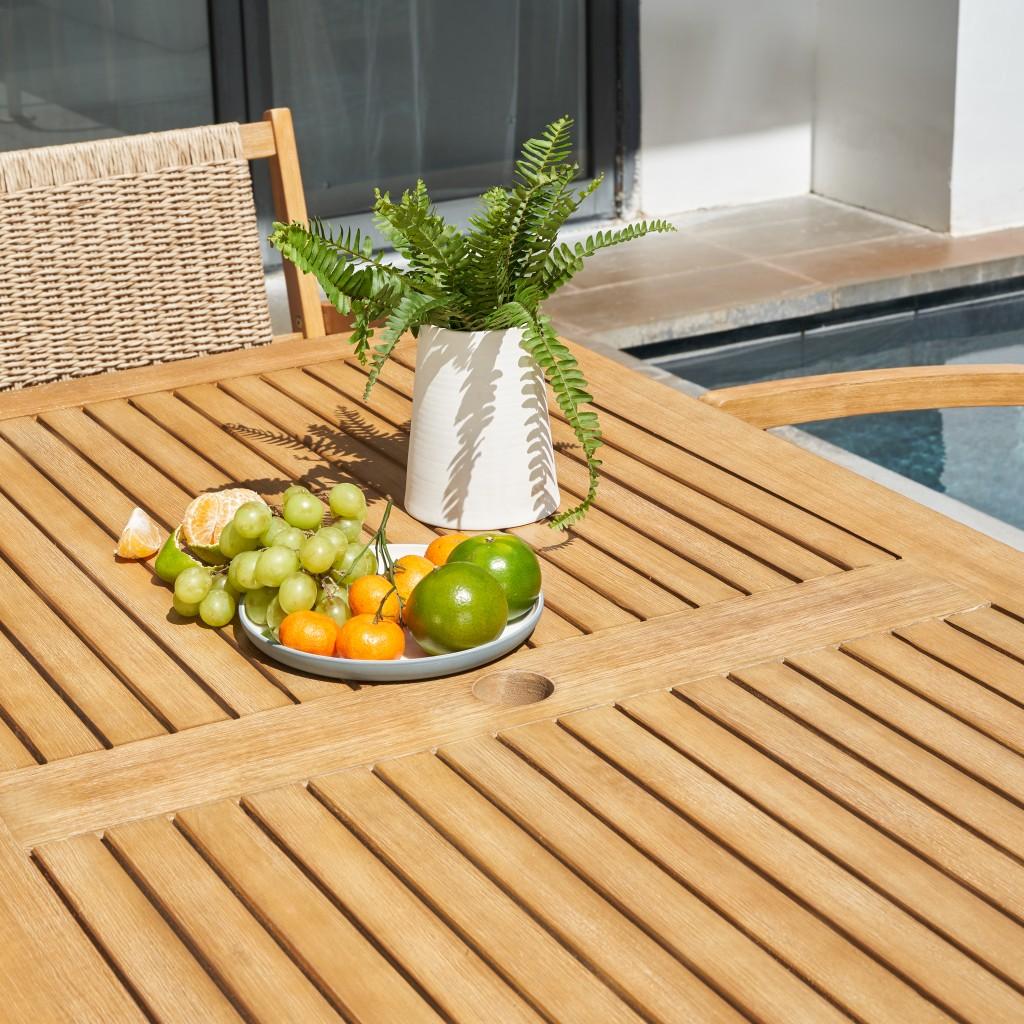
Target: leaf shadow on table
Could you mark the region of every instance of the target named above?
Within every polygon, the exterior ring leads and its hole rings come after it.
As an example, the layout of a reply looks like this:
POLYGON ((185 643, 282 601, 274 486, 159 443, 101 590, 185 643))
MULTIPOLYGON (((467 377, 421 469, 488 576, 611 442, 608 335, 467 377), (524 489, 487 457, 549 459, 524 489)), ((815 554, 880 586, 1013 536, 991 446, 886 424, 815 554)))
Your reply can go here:
POLYGON ((315 493, 325 494, 334 484, 350 480, 366 490, 401 503, 404 497, 406 463, 408 455, 408 436, 402 427, 386 433, 350 407, 340 406, 336 412, 338 426, 322 422, 310 424, 301 436, 240 423, 226 423, 223 428, 261 455, 268 446, 294 452, 296 464, 309 464, 299 475, 240 480, 224 486, 247 487, 267 495, 280 494, 293 483, 302 484, 315 493))

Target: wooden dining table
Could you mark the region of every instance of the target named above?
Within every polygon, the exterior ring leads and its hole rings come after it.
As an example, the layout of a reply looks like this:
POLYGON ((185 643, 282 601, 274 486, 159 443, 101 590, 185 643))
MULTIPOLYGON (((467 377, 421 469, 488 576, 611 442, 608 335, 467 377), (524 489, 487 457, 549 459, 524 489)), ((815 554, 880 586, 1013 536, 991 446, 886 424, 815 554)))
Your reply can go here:
MULTIPOLYGON (((367 491, 371 529, 392 497, 391 541, 428 543, 437 533, 401 511, 415 350, 403 343, 369 400, 343 337, 298 341, 7 393, 0 398, 0 1014, 3 1022, 520 1022, 1022 1022, 1024 1014, 1024 556, 893 492, 582 347, 575 350, 595 393, 606 441, 597 507, 568 534, 538 524, 515 530, 542 558, 546 609, 528 644, 507 658, 463 676, 405 685, 359 686, 303 676, 259 655, 237 629, 214 630, 178 620, 148 563, 116 561, 113 543, 134 505, 171 530, 194 494, 234 483, 275 501, 294 480, 318 490, 352 479, 367 491)), ((586 494, 587 471, 556 406, 551 414, 564 504, 586 494)))

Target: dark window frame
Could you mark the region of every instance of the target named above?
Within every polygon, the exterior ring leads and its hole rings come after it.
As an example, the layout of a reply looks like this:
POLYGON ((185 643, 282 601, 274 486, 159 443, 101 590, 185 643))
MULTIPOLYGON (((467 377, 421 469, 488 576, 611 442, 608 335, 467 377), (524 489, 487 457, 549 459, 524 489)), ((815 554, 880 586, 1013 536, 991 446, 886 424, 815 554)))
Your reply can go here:
MULTIPOLYGON (((639 0, 586 0, 586 26, 587 109, 589 166, 585 170, 588 178, 604 173, 604 182, 577 215, 577 219, 612 219, 629 210, 635 185, 635 157, 639 142, 639 0)), ((260 119, 264 110, 273 105, 267 0, 209 0, 209 32, 215 112, 218 121, 251 121, 260 119)), ((263 208, 268 192, 257 177, 257 198, 263 208)))

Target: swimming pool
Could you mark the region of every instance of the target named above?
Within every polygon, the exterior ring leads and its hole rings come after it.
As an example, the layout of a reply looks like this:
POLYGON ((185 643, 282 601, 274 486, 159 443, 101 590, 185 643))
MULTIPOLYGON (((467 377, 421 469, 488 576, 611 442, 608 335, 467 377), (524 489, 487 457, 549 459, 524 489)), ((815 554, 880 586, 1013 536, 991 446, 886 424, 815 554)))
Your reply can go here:
MULTIPOLYGON (((972 363, 1024 363, 1024 290, 1005 295, 905 311, 838 324, 813 326, 752 340, 715 343, 709 338, 687 343, 689 350, 653 359, 662 369, 710 389, 787 377, 909 365, 972 363)), ((801 425, 799 429, 1024 530, 1024 409, 1014 408, 938 410, 852 417, 801 425)))

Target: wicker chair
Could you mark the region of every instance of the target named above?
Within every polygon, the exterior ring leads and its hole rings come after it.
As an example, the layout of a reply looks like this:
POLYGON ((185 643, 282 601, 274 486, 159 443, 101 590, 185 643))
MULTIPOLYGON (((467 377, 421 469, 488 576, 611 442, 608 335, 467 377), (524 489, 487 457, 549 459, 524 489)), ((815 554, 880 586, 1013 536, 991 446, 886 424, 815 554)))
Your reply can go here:
MULTIPOLYGON (((280 220, 306 220, 307 216, 290 111, 276 108, 255 124, 224 124, 0 154, 0 391, 271 342, 271 328, 248 160, 269 157, 275 212, 280 220)), ((325 326, 317 283, 284 263, 292 328, 302 337, 324 336, 325 326)))

